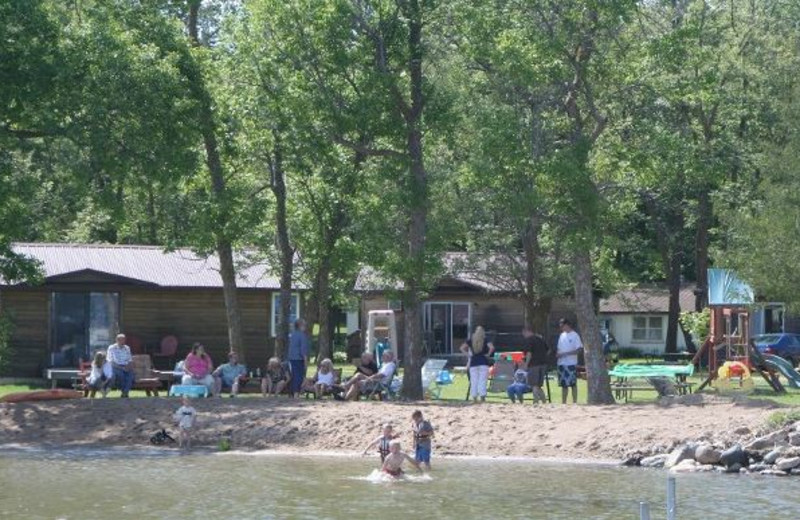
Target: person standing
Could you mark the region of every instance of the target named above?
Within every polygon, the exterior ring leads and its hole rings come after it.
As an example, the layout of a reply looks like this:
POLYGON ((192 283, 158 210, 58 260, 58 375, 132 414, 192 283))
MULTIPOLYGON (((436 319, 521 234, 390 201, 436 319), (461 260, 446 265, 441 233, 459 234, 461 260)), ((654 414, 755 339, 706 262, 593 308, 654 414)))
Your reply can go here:
POLYGON ((559 385, 562 389, 562 404, 566 404, 567 400, 568 391, 571 387, 573 403, 577 403, 577 375, 578 353, 583 347, 580 337, 574 330, 571 322, 564 318, 559 319, 559 326, 561 333, 558 340, 557 349, 557 365, 559 385))
POLYGON ((470 382, 470 395, 475 403, 480 397, 481 401, 485 401, 487 392, 487 384, 489 368, 489 357, 494 353, 494 345, 490 342, 485 341, 485 332, 483 326, 478 326, 470 339, 463 343, 459 349, 463 352, 468 353, 469 357, 468 361, 470 382))
POLYGON ((121 333, 116 336, 116 342, 108 347, 107 352, 107 359, 111 364, 113 372, 115 384, 121 391, 121 397, 128 398, 135 379, 132 363, 132 356, 130 347, 125 344, 126 340, 126 335, 121 333))
POLYGON ((533 403, 536 404, 540 401, 546 403, 546 396, 542 388, 546 377, 549 350, 546 342, 542 335, 534 333, 530 327, 526 326, 522 331, 524 342, 523 351, 524 349, 528 376, 528 384, 531 386, 533 395, 533 403))
POLYGON ((294 330, 291 334, 289 340, 288 359, 290 363, 292 371, 290 385, 290 393, 295 397, 299 397, 303 381, 305 377, 310 349, 310 341, 307 332, 307 325, 304 319, 297 319, 294 324, 294 330))

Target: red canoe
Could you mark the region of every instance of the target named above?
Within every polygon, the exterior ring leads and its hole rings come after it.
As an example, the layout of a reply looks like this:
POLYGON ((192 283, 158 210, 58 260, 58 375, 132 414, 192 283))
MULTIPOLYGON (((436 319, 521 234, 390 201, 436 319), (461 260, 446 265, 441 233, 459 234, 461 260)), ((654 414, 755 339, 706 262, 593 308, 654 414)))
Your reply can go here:
POLYGON ((0 398, 0 402, 15 403, 21 402, 36 401, 58 400, 65 399, 74 399, 83 397, 83 392, 75 390, 61 389, 50 389, 48 390, 38 390, 8 394, 0 398))

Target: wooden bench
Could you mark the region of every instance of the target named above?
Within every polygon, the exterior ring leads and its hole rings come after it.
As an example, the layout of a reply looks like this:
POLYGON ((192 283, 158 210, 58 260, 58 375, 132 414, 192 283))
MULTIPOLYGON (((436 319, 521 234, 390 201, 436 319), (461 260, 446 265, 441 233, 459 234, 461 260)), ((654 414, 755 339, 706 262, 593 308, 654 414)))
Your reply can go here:
POLYGON ((162 382, 156 373, 152 370, 152 362, 149 355, 134 355, 132 358, 132 365, 135 378, 132 390, 144 390, 147 396, 159 396, 159 392, 162 388, 162 382))

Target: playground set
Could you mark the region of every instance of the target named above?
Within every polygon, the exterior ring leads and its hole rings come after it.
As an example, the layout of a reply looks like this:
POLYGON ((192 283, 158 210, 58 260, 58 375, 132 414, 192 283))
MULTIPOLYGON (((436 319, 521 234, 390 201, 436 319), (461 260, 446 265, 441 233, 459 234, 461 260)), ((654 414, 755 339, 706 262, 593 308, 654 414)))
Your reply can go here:
POLYGON ((775 392, 781 393, 786 391, 778 376, 783 375, 791 386, 800 389, 800 375, 788 361, 780 357, 759 352, 751 338, 751 314, 755 301, 752 289, 729 271, 721 269, 709 269, 709 306, 711 310, 709 335, 692 360, 693 365, 706 361, 709 376, 698 388, 699 391, 711 384, 720 392, 748 392, 754 389, 753 375, 760 375, 775 392))

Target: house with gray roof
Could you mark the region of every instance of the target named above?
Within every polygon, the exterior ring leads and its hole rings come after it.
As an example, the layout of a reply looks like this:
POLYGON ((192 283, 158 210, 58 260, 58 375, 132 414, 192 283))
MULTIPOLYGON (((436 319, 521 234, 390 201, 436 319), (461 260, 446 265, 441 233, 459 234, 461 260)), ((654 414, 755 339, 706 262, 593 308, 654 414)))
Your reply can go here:
MULTIPOLYGON (((612 333, 620 348, 635 348, 646 354, 662 354, 665 350, 669 303, 669 292, 667 286, 650 285, 633 287, 621 290, 599 301, 599 317, 602 330, 612 333)), ((681 288, 679 301, 681 311, 693 311, 695 303, 695 285, 686 284, 681 288)), ((687 349, 683 334, 678 333, 677 338, 678 351, 687 349)))
MULTIPOLYGON (((496 346, 503 350, 518 350, 522 344, 521 330, 525 323, 525 308, 521 295, 522 280, 516 276, 517 265, 515 260, 496 255, 479 255, 457 252, 443 254, 442 263, 443 271, 422 305, 423 328, 427 354, 435 356, 447 356, 458 355, 460 346, 478 325, 483 326, 496 346)), ((355 290, 360 296, 361 329, 366 329, 366 321, 369 311, 390 309, 395 311, 398 327, 398 349, 402 355, 404 348, 404 309, 398 295, 402 290, 402 283, 391 280, 372 267, 364 267, 356 280, 355 290)), ((567 317, 574 320, 574 304, 569 297, 552 299, 547 318, 547 330, 539 331, 551 341, 555 340, 558 317, 567 317)))
MULTIPOLYGON (((18 243, 13 246, 14 251, 39 263, 44 282, 36 285, 0 279, 0 311, 11 319, 13 326, 12 345, 14 349, 11 371, 17 377, 41 376, 42 369, 55 366, 77 366, 79 360, 88 360, 95 350, 107 348, 118 332, 124 332, 132 349, 141 353, 159 350, 162 338, 172 335, 179 339, 178 357, 183 357, 194 342, 203 342, 217 365, 225 360, 228 349, 227 322, 217 256, 203 257, 186 248, 167 251, 160 247, 127 245, 18 243)), ((279 281, 266 263, 241 254, 237 258, 237 283, 242 319, 243 337, 250 365, 263 365, 273 352, 279 294, 279 281)), ((297 285, 292 296, 292 319, 302 313, 302 294, 305 288, 297 285)))

